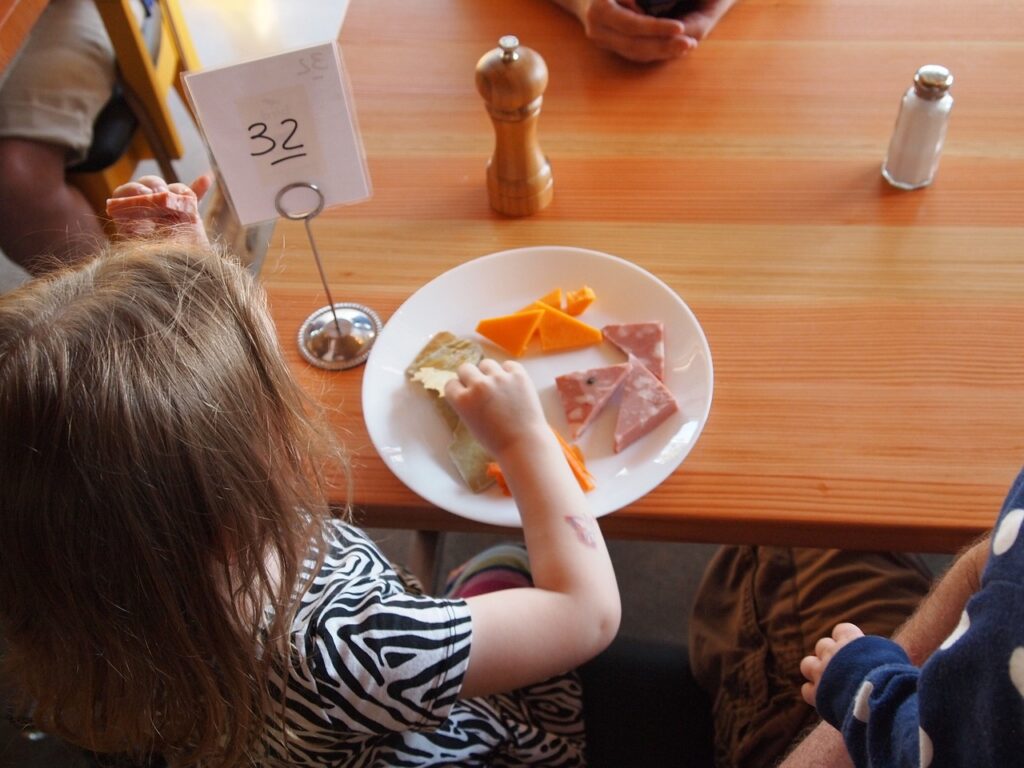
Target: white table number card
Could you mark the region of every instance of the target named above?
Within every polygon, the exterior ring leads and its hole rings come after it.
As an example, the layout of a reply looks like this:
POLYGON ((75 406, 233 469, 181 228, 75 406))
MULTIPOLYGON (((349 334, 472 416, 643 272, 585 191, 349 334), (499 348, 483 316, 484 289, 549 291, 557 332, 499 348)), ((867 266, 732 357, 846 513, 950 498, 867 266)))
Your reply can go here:
POLYGON ((281 189, 295 182, 314 183, 323 195, 325 206, 362 201, 371 195, 371 186, 349 89, 337 43, 330 42, 234 65, 185 75, 185 86, 201 128, 242 226, 273 219, 279 215, 274 201, 281 189))

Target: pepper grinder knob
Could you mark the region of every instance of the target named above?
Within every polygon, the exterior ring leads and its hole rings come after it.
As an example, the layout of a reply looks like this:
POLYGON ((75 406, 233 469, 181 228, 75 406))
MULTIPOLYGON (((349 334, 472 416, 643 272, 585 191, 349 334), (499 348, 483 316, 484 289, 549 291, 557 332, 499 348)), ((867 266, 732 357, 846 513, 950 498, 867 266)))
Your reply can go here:
POLYGON ((531 215, 549 204, 553 195, 553 181, 550 164, 540 148, 537 138, 537 123, 548 79, 548 69, 543 59, 536 51, 520 45, 518 38, 512 34, 499 38, 498 46, 481 57, 476 66, 476 86, 484 101, 495 130, 495 150, 487 165, 487 186, 491 206, 500 213, 511 216, 531 215))

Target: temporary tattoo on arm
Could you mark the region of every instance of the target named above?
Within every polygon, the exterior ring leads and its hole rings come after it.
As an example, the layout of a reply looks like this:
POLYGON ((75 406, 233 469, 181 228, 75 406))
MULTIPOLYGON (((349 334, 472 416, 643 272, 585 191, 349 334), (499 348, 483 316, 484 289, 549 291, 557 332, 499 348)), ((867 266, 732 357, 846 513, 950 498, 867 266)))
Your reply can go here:
POLYGON ((592 526, 597 525, 593 519, 580 516, 565 516, 565 520, 576 533, 580 541, 585 545, 591 548, 596 548, 597 542, 592 526))

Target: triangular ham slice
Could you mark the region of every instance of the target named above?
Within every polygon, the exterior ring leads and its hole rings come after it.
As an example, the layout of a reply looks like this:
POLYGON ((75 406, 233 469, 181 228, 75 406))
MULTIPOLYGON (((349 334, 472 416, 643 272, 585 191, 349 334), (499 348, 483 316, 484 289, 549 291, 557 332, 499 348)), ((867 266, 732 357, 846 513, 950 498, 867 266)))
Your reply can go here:
POLYGON ((631 364, 627 362, 610 366, 578 371, 556 377, 555 382, 567 420, 572 438, 577 438, 596 417, 630 372, 631 364))
POLYGON ((664 370, 665 360, 663 323, 659 322, 639 322, 635 323, 613 324, 605 325, 602 329, 604 337, 626 354, 634 356, 660 380, 664 380, 664 370))
POLYGON ((638 439, 654 429, 678 410, 678 404, 670 391, 634 356, 630 356, 631 369, 624 383, 614 435, 614 449, 617 454, 638 439))

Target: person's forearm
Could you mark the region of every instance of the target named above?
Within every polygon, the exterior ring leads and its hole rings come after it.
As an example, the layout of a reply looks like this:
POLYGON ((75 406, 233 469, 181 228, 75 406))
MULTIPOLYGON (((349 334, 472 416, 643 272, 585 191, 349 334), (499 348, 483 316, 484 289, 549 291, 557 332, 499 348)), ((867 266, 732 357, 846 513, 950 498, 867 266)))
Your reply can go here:
POLYGON ((789 753, 779 765, 779 768, 852 768, 853 764, 848 755, 841 733, 826 722, 821 722, 789 753))
POLYGON ((893 639, 903 647, 914 664, 920 666, 951 633, 960 621, 961 615, 969 599, 980 587, 980 576, 986 564, 990 542, 987 536, 961 553, 912 615, 893 635, 893 639))
POLYGON ((590 611, 597 611, 603 625, 614 624, 614 629, 604 625, 603 632, 617 630, 620 610, 615 576, 601 531, 595 518, 591 515, 584 495, 568 466, 561 448, 551 434, 543 440, 531 441, 531 445, 502 456, 500 463, 521 515, 525 542, 530 556, 533 579, 537 587, 571 595, 590 611))

